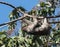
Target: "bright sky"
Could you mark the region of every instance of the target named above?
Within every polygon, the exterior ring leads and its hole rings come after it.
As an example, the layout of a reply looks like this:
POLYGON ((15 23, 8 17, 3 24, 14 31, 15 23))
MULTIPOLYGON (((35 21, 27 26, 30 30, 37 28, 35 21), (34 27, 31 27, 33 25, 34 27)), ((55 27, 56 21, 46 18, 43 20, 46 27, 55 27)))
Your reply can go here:
MULTIPOLYGON (((38 0, 13 0, 15 1, 11 0, 0 0, 1 1, 7 2, 17 7, 19 6, 23 6, 25 9, 30 10, 34 7, 32 6, 35 6, 38 2, 38 0)), ((0 4, 0 24, 8 21, 8 17, 10 12, 11 12, 12 8, 8 6, 0 4)))
MULTIPOLYGON (((1 1, 6 2, 13 5, 17 7, 20 6, 24 7, 24 8, 29 11, 34 7, 32 6, 37 6, 35 5, 39 3, 39 0, 0 0, 1 1)), ((11 7, 1 4, 0 5, 0 24, 5 23, 3 22, 8 22, 9 20, 9 15, 10 13, 13 9, 11 7)), ((56 15, 59 10, 58 7, 56 10, 56 15)), ((6 29, 5 28, 1 28, 0 31, 4 29, 5 31, 6 29)), ((19 24, 18 24, 18 26, 21 26, 19 24)), ((18 28, 19 28, 19 27, 18 27, 18 28)))
MULTIPOLYGON (((32 6, 36 6, 36 3, 37 5, 39 0, 0 0, 0 1, 5 2, 6 2, 13 5, 17 7, 20 6, 24 7, 24 8, 29 11, 34 7, 32 6)), ((9 21, 9 15, 10 13, 13 9, 11 7, 1 4, 0 5, 0 24, 4 23, 9 21)), ((6 30, 6 27, 1 28, 0 26, 0 31, 5 30, 6 30)), ((20 26, 20 22, 17 26, 17 28, 18 30, 20 26)), ((16 31, 16 30, 15 29, 15 31, 16 31)))

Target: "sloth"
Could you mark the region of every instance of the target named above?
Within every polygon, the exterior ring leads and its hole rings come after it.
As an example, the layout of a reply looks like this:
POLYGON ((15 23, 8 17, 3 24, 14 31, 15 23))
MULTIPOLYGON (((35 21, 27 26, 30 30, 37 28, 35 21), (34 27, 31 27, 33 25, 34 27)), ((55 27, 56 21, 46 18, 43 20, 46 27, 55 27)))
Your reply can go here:
POLYGON ((44 18, 42 24, 37 24, 42 22, 40 21, 38 21, 37 18, 33 17, 33 22, 30 21, 26 19, 21 20, 28 25, 21 28, 23 32, 24 31, 28 33, 28 34, 37 35, 46 35, 50 34, 50 31, 51 27, 49 23, 48 22, 47 18, 44 18))
MULTIPOLYGON (((50 34, 50 31, 51 27, 49 23, 48 22, 47 18, 44 18, 43 21, 43 23, 41 19, 39 21, 36 17, 32 17, 32 21, 28 20, 25 18, 21 20, 23 22, 27 24, 26 26, 22 26, 21 30, 22 28, 22 31, 29 33, 27 34, 38 35, 46 35, 50 34)), ((15 29, 11 30, 8 30, 7 34, 10 35, 11 35, 11 34, 14 30, 15 29)))

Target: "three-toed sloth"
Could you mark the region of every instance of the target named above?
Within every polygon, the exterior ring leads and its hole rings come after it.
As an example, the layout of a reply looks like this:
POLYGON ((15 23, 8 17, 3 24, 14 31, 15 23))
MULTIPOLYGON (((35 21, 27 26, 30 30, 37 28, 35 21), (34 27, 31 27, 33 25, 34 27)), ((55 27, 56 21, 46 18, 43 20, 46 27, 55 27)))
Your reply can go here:
POLYGON ((48 35, 50 32, 50 28, 51 30, 50 24, 48 22, 47 18, 45 18, 43 19, 43 23, 41 24, 37 24, 42 22, 40 21, 38 21, 36 17, 33 17, 33 22, 26 19, 21 20, 27 24, 28 25, 21 28, 22 30, 23 31, 24 31, 30 34, 37 35, 48 35))

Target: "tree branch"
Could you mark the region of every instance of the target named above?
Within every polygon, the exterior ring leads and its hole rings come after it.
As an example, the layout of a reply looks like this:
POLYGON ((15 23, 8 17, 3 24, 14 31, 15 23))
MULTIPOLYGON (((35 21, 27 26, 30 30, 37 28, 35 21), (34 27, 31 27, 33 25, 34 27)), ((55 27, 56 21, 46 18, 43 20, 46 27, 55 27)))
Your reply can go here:
POLYGON ((26 17, 26 15, 25 15, 21 17, 19 17, 19 18, 8 22, 1 24, 0 25, 1 26, 3 26, 13 22, 15 22, 22 19, 26 17))
MULTIPOLYGON (((7 22, 2 24, 0 24, 0 26, 3 26, 13 22, 15 22, 24 18, 27 16, 30 17, 35 17, 39 19, 43 19, 44 17, 39 17, 30 15, 26 13, 25 13, 19 9, 18 9, 14 6, 10 4, 4 2, 0 2, 0 4, 4 4, 9 6, 15 9, 17 9, 17 11, 25 15, 26 16, 19 17, 19 18, 12 21, 7 22)), ((60 17, 60 15, 56 16, 45 17, 47 18, 56 18, 60 17)), ((56 22, 49 22, 50 24, 55 23, 53 24, 57 23, 60 23, 60 21, 56 22)))
POLYGON ((8 5, 9 6, 15 9, 16 9, 16 7, 8 3, 4 2, 0 2, 0 4, 8 5))
POLYGON ((60 21, 56 21, 54 22, 50 22, 48 23, 53 24, 60 23, 60 21))
POLYGON ((14 6, 8 3, 4 2, 0 2, 0 4, 8 5, 9 6, 15 9, 21 13, 26 14, 24 12, 19 9, 18 9, 14 6))
MULTIPOLYGON (((14 6, 8 3, 4 2, 0 2, 0 4, 8 5, 9 6, 15 9, 17 9, 17 11, 27 15, 31 17, 33 16, 30 15, 25 13, 19 9, 18 9, 14 6)), ((51 16, 46 18, 55 18, 60 17, 60 15, 56 16, 51 16)), ((40 19, 44 17, 38 17, 36 18, 40 18, 40 19)))
MULTIPOLYGON (((25 14, 23 15, 25 16, 19 17, 19 18, 12 21, 7 22, 2 24, 0 24, 0 26, 3 26, 8 24, 14 22, 21 20, 26 17, 29 16, 30 17, 34 17, 36 16, 32 16, 25 14)), ((53 24, 60 23, 60 21, 56 22, 50 22, 48 23, 53 24)), ((46 17, 49 18, 55 18, 60 17, 60 16, 53 16, 55 17, 52 16, 50 17, 46 17)), ((39 17, 40 19, 44 17, 39 17)))

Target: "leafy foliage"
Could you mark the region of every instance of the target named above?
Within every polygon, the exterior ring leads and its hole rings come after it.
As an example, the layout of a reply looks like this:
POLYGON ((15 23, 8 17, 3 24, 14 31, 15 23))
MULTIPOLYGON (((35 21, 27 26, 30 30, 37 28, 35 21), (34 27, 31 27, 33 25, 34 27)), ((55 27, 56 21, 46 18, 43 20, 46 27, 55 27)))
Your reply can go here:
POLYGON ((8 39, 6 35, 1 35, 0 40, 0 46, 3 47, 1 46, 8 47, 35 47, 36 46, 37 47, 39 44, 39 47, 42 43, 41 39, 37 37, 37 38, 31 35, 28 39, 28 37, 17 36, 9 38, 8 39), (3 36, 3 37, 2 38, 2 36, 3 36), (34 39, 35 39, 35 40, 34 41, 34 39))
MULTIPOLYGON (((9 16, 10 20, 11 21, 18 18, 19 17, 21 17, 19 13, 18 11, 17 13, 17 9, 21 9, 24 13, 26 11, 23 7, 19 6, 21 7, 18 7, 11 12, 9 16)), ((9 24, 9 29, 15 29, 15 28, 17 24, 17 22, 13 22, 9 24)))
MULTIPOLYGON (((31 35, 30 35, 22 31, 19 32, 22 33, 18 36, 13 37, 9 38, 7 37, 6 32, 0 32, 0 47, 40 47, 43 43, 45 46, 46 42, 48 45, 48 41, 51 42, 55 42, 56 44, 57 40, 59 43, 60 37, 60 30, 58 31, 57 31, 53 33, 49 36, 39 36, 35 35, 37 36, 31 35), (50 37, 50 38, 49 39, 49 37, 50 37)), ((32 15, 33 13, 38 16, 45 16, 43 17, 48 16, 50 16, 54 14, 55 10, 55 6, 51 4, 54 2, 41 2, 35 7, 39 8, 36 10, 32 9, 29 13, 28 11, 28 14, 32 15)), ((22 15, 19 14, 22 14, 16 11, 18 10, 14 9, 10 14, 9 16, 10 20, 11 21, 15 19, 16 19, 22 15)), ((9 29, 15 29, 15 28, 17 24, 17 22, 13 22, 9 24, 9 29)), ((19 6, 21 7, 17 7, 17 9, 21 9, 21 11, 25 12, 26 11, 23 7, 19 6)), ((27 19, 29 19, 28 17, 27 19)), ((54 31, 55 31, 55 30, 54 29, 54 31)))

